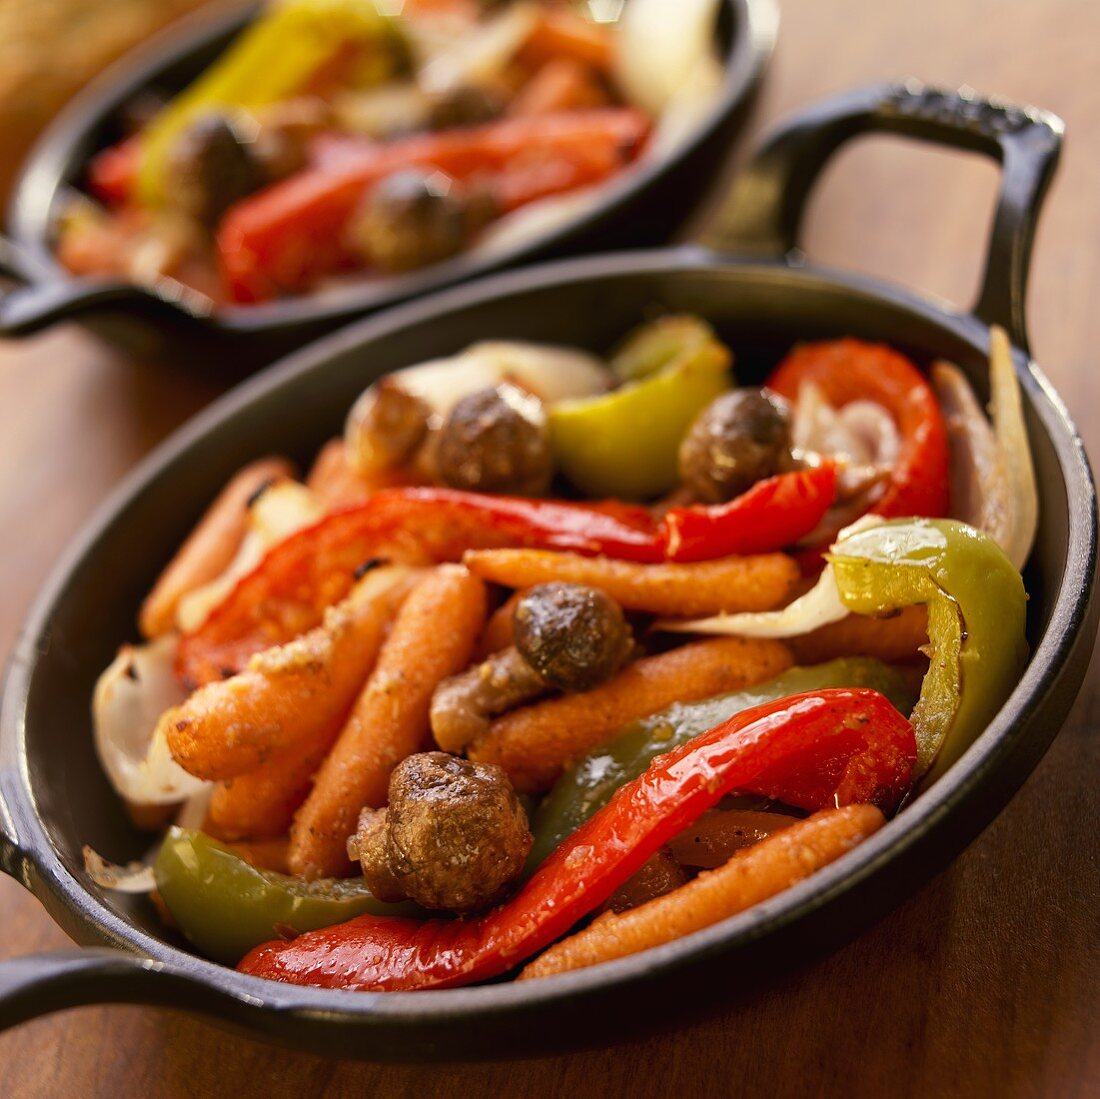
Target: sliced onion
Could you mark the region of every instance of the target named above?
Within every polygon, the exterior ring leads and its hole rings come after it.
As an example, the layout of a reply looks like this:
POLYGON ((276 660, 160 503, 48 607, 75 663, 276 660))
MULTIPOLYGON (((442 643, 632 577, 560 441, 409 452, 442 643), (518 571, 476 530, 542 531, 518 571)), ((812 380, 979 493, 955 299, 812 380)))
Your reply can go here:
POLYGON ((713 105, 724 76, 724 71, 716 56, 707 56, 702 58, 687 80, 665 106, 659 116, 643 154, 646 159, 659 159, 672 153, 692 132, 713 105))
POLYGON ((206 784, 205 788, 195 794, 180 806, 174 821, 175 825, 180 828, 197 831, 201 830, 207 816, 213 791, 213 784, 206 784))
POLYGON ((96 750, 104 770, 117 793, 128 801, 146 805, 165 805, 183 801, 205 787, 206 783, 188 774, 172 758, 163 735, 154 735, 158 720, 165 710, 182 702, 187 695, 175 677, 173 666, 177 637, 167 634, 146 646, 123 646, 115 660, 98 678, 93 697, 93 719, 96 750))
MULTIPOLYGON (((841 600, 831 564, 826 564, 815 586, 785 607, 775 611, 727 614, 689 621, 665 619, 657 623, 656 628, 666 631, 740 636, 745 637, 779 639, 800 636, 819 628, 842 620, 851 613, 841 600)), ((864 516, 843 530, 838 537, 834 549, 849 536, 882 524, 883 520, 876 516, 864 516)))
POLYGON ((1038 499, 1033 461, 1023 416, 1022 400, 1007 335, 1001 328, 993 327, 990 339, 990 380, 992 424, 988 420, 963 372, 951 363, 936 362, 930 375, 947 424, 951 451, 950 492, 953 516, 991 535, 1017 569, 1022 568, 1031 552, 1038 522, 1038 499))
POLYGON ((717 0, 628 0, 617 27, 614 73, 616 82, 628 100, 655 116, 660 116, 690 84, 694 74, 707 67, 714 54, 714 31, 718 7, 717 0))
POLYGON ((807 381, 801 385, 794 405, 791 425, 792 445, 798 450, 827 456, 843 462, 866 466, 890 466, 895 462, 900 448, 900 440, 895 420, 884 407, 870 400, 853 401, 839 408, 833 408, 818 385, 807 381))
POLYGON ((1038 496, 1035 470, 1024 418, 1020 385, 1013 364, 1011 346, 1006 331, 994 325, 990 334, 990 360, 991 410, 995 434, 1007 485, 1008 499, 1012 504, 1009 528, 1000 544, 1006 555, 1017 569, 1022 569, 1029 556, 1035 540, 1038 524, 1038 496))
POLYGON ((530 36, 538 21, 538 10, 536 4, 518 3, 509 6, 500 14, 452 38, 446 46, 425 60, 418 77, 421 88, 431 95, 444 94, 460 86, 484 84, 501 75, 508 64, 530 36))
POLYGON ((950 449, 950 497, 953 516, 989 534, 1003 547, 1010 521, 1011 502, 1008 497, 1007 482, 994 432, 969 383, 959 368, 947 362, 936 362, 931 369, 931 379, 947 426, 950 449))
MULTIPOLYGON (((387 377, 427 404, 434 416, 442 420, 463 396, 510 379, 548 404, 567 398, 593 395, 609 388, 611 380, 608 370, 598 358, 575 348, 523 342, 488 341, 475 344, 454 357, 433 360, 400 370, 387 377)), ((349 457, 354 463, 360 454, 373 452, 373 448, 363 439, 376 391, 373 384, 357 400, 348 417, 345 434, 349 457)))
POLYGON ((101 887, 129 894, 148 893, 156 888, 153 867, 145 863, 137 861, 122 865, 112 863, 102 857, 89 846, 84 846, 83 853, 85 870, 95 883, 101 887))

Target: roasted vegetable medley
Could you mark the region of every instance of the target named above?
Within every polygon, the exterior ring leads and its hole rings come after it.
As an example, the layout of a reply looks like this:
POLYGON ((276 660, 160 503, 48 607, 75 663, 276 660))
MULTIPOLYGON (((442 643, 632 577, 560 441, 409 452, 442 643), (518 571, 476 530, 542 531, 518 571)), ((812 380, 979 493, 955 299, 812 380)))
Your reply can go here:
POLYGON ((104 887, 149 893, 167 922, 209 957, 274 980, 352 989, 440 989, 512 974, 526 980, 602 963, 659 945, 739 913, 842 857, 945 772, 985 729, 1013 688, 1027 659, 1023 567, 1036 531, 1037 500, 1017 381, 1004 332, 991 334, 989 419, 959 368, 938 362, 925 372, 896 350, 851 339, 794 346, 762 386, 738 386, 732 351, 699 316, 664 316, 631 334, 605 358, 570 347, 488 341, 371 383, 301 481, 285 459, 263 457, 235 474, 164 570, 140 610, 141 645, 126 645, 98 682, 93 705, 97 749, 107 774, 138 825, 164 833, 150 865, 114 866, 89 849, 88 872, 104 887))
POLYGON ((72 273, 120 276, 179 294, 181 285, 217 304, 245 304, 316 292, 353 278, 394 276, 444 261, 473 248, 497 250, 546 231, 570 217, 639 159, 665 154, 691 129, 713 101, 722 75, 714 43, 715 2, 700 0, 672 20, 665 0, 630 0, 625 6, 550 0, 486 3, 473 0, 273 0, 210 68, 170 101, 134 103, 127 135, 90 161, 84 194, 68 204, 60 221, 56 252, 72 273))

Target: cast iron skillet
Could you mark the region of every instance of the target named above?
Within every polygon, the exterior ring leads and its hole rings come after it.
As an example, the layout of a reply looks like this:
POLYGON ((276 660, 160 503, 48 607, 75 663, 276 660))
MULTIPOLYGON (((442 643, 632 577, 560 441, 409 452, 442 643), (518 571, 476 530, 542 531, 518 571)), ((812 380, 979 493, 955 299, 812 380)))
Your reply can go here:
POLYGON ((910 84, 857 91, 815 107, 781 129, 753 162, 710 246, 608 255, 544 266, 456 289, 356 325, 301 352, 213 405, 146 460, 111 498, 61 562, 32 611, 12 658, 0 722, 0 863, 31 890, 74 940, 117 949, 75 950, 6 962, 0 968, 0 1026, 81 1003, 121 1000, 196 1010, 284 1043, 339 1055, 374 1059, 501 1058, 590 1042, 605 1044, 624 1030, 714 997, 766 967, 773 969, 840 943, 882 915, 956 855, 999 811, 1046 750, 1080 686, 1096 632, 1097 517, 1093 482, 1082 444, 1057 395, 1028 358, 1023 309, 1028 256, 1039 205, 1057 158, 1062 126, 1055 116, 910 84), (757 379, 794 341, 850 335, 891 342, 923 362, 940 356, 956 361, 983 391, 989 323, 1010 330, 1043 497, 1037 545, 1027 573, 1031 662, 1000 714, 949 774, 863 845, 809 880, 740 916, 648 953, 552 979, 447 991, 377 994, 323 991, 265 982, 199 959, 161 927, 148 902, 96 889, 82 870, 82 844, 118 861, 140 857, 151 841, 133 831, 95 761, 88 712, 93 681, 131 630, 139 600, 214 492, 241 463, 277 448, 305 461, 339 427, 355 395, 379 373, 458 349, 485 336, 552 340, 603 350, 655 308, 700 312, 734 345, 742 380, 757 379), (796 249, 801 211, 815 175, 840 143, 867 131, 883 131, 981 152, 1002 161, 1004 176, 981 295, 973 313, 959 314, 886 284, 805 266, 796 249))
POLYGON ((615 247, 649 246, 665 242, 693 210, 710 185, 747 110, 773 48, 778 21, 775 0, 722 0, 716 33, 724 60, 725 78, 711 109, 675 152, 631 171, 575 219, 533 240, 486 254, 473 253, 404 277, 354 284, 322 297, 303 297, 252 307, 229 307, 210 313, 207 302, 168 281, 158 292, 114 279, 77 279, 67 274, 53 256, 54 227, 60 201, 79 184, 90 155, 121 137, 122 108, 143 92, 175 93, 205 69, 255 13, 254 1, 230 10, 203 14, 167 31, 111 69, 59 116, 34 149, 16 187, 9 212, 10 241, 0 238, 0 273, 28 285, 0 300, 0 336, 29 333, 64 318, 83 317, 102 333, 133 348, 150 343, 185 353, 215 350, 223 354, 222 369, 266 363, 363 314, 509 265, 615 247))

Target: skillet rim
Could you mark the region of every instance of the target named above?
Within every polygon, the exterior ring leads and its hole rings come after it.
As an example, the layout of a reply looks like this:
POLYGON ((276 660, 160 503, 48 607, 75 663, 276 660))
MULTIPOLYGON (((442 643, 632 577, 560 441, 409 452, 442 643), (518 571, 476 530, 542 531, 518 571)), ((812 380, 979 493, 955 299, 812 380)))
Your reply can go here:
MULTIPOLYGON (((509 246, 464 254, 409 275, 350 284, 329 295, 296 295, 263 304, 218 306, 203 314, 180 309, 185 320, 227 336, 290 332, 298 326, 338 324, 522 264, 558 247, 584 250, 584 241, 633 202, 640 201, 668 175, 717 139, 726 125, 740 125, 765 76, 776 45, 780 15, 777 0, 719 0, 736 23, 728 54, 722 60, 723 80, 713 104, 671 150, 624 173, 578 213, 560 225, 509 246)), ((232 28, 250 22, 260 0, 240 0, 227 9, 192 13, 123 55, 64 106, 27 153, 12 188, 6 212, 7 227, 26 262, 31 286, 78 284, 84 280, 69 273, 60 265, 51 242, 57 197, 64 190, 74 159, 86 165, 88 155, 75 153, 90 130, 164 70, 232 28)), ((137 288, 152 301, 158 296, 137 288)))
MULTIPOLYGON (((867 841, 814 876, 753 909, 661 947, 603 965, 538 981, 410 993, 355 993, 279 984, 234 972, 132 927, 66 868, 49 839, 27 767, 25 707, 40 641, 48 631, 51 608, 64 596, 71 575, 109 527, 124 521, 131 499, 222 422, 246 413, 255 399, 314 370, 341 352, 438 315, 538 288, 647 273, 731 271, 760 283, 793 284, 905 310, 975 346, 983 346, 989 330, 982 321, 882 281, 816 266, 793 267, 781 261, 739 260, 687 246, 571 259, 497 275, 400 306, 324 337, 218 399, 161 443, 128 474, 77 533, 41 588, 14 646, 0 709, 0 778, 15 763, 19 784, 6 792, 18 799, 6 807, 20 877, 57 920, 58 909, 92 941, 110 944, 150 959, 145 966, 172 974, 236 1007, 351 1026, 372 1023, 403 1029, 462 1017, 464 1022, 490 1018, 520 1008, 537 1011, 576 997, 641 983, 692 962, 740 949, 787 929, 853 889, 863 887, 981 794, 981 788, 1025 737, 1027 722, 1052 696, 1077 647, 1095 627, 1093 587, 1097 562, 1096 493, 1083 443, 1062 400, 1034 363, 1015 349, 1016 370, 1055 451, 1070 507, 1065 570, 1051 597, 1053 604, 1046 630, 1015 690, 987 729, 940 781, 867 841)), ((911 892, 928 879, 927 873, 906 888, 911 892)), ((1008 801, 1000 796, 994 816, 1008 801)))

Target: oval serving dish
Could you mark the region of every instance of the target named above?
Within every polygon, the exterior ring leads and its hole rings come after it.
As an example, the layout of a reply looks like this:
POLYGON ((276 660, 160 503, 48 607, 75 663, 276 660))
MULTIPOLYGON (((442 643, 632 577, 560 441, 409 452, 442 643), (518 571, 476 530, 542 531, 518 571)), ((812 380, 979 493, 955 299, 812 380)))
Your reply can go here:
POLYGON ((1023 315, 1026 270, 1037 214, 1060 148, 1061 124, 1054 116, 910 84, 861 90, 821 104, 783 126, 748 168, 726 218, 704 246, 603 256, 554 264, 452 290, 348 328, 295 356, 216 403, 156 451, 125 482, 68 551, 32 611, 11 662, 0 718, 0 865, 34 892, 57 922, 79 943, 113 948, 44 955, 0 965, 0 1025, 68 1006, 107 1001, 152 1003, 201 1012, 286 1044, 347 1057, 418 1060, 509 1057, 616 1037, 655 1018, 654 1004, 713 1002, 735 980, 834 947, 889 910, 956 855, 1000 811, 1049 746, 1080 686, 1096 633, 1097 514, 1094 485, 1082 444, 1059 398, 1029 358, 1023 315), (118 861, 142 857, 149 839, 135 832, 96 763, 87 707, 95 677, 130 630, 140 598, 218 486, 240 465, 278 445, 303 460, 336 431, 363 384, 382 373, 456 350, 483 336, 548 340, 603 350, 652 307, 703 314, 736 352, 742 381, 759 380, 792 342, 849 335, 890 343, 924 365, 941 356, 960 364, 982 398, 990 324, 1009 330, 1042 497, 1037 543, 1028 567, 1030 663, 1001 712, 950 771, 866 842, 808 880, 739 916, 644 954, 545 980, 431 992, 374 994, 324 991, 262 981, 198 958, 163 928, 147 900, 102 892, 85 875, 80 852, 84 843, 118 861), (1002 161, 1005 173, 982 292, 974 313, 957 313, 890 285, 805 265, 796 249, 802 207, 821 166, 845 139, 879 130, 984 152, 1002 161))

